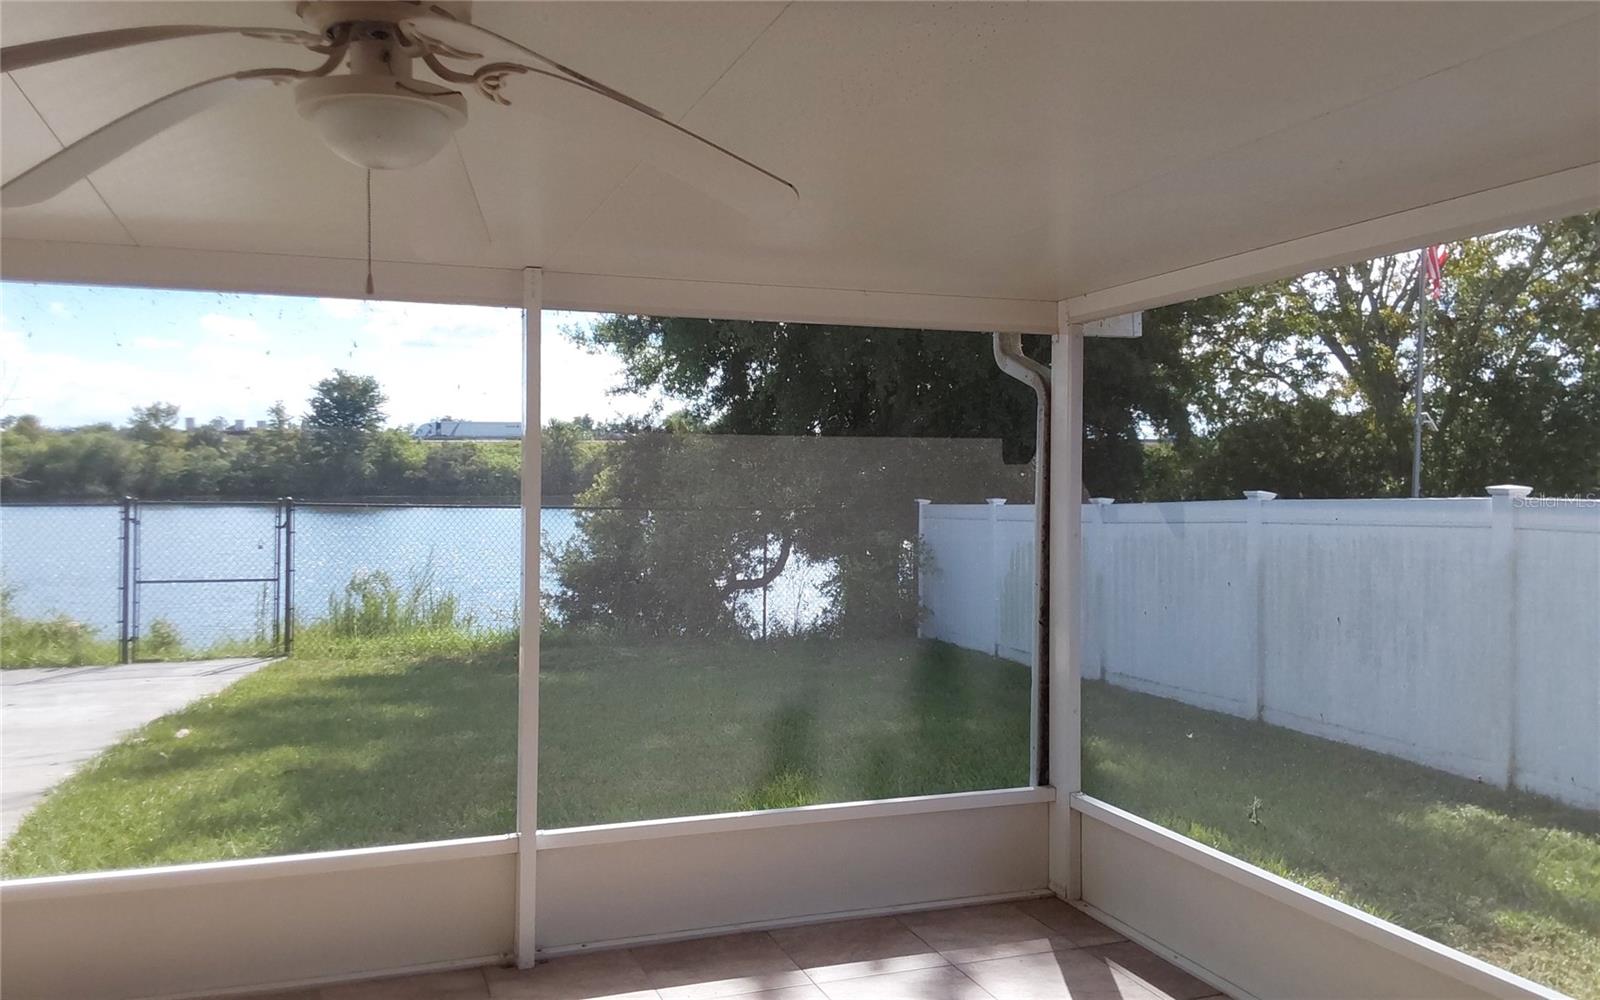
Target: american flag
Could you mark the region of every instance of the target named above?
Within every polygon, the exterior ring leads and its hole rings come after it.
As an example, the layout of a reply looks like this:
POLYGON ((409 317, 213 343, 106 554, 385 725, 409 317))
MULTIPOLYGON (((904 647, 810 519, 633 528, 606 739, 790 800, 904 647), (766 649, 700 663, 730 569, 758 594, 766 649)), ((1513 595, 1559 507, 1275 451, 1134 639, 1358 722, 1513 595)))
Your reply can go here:
POLYGON ((1429 246, 1424 251, 1424 258, 1425 278, 1429 296, 1433 300, 1439 299, 1443 293, 1442 274, 1442 266, 1446 259, 1447 255, 1445 248, 1438 246, 1429 246))

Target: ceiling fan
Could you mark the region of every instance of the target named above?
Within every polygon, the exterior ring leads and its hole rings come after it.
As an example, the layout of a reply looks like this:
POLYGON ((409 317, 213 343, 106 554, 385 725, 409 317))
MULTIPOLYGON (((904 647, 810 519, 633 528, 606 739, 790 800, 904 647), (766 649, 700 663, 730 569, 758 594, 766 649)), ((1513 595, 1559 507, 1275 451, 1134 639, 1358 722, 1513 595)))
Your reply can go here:
POLYGON ((787 211, 799 197, 794 186, 776 174, 674 122, 650 106, 568 66, 470 21, 470 2, 411 0, 301 0, 294 10, 311 30, 191 25, 144 26, 87 33, 0 48, 0 72, 8 73, 85 55, 186 37, 230 34, 299 46, 325 58, 313 69, 275 68, 249 69, 195 83, 142 106, 82 138, 0 186, 0 205, 8 207, 43 202, 164 130, 204 110, 260 89, 294 82, 297 110, 336 154, 366 169, 399 169, 423 164, 446 146, 468 117, 467 97, 454 87, 470 88, 493 104, 536 109, 552 101, 583 101, 584 124, 624 139, 647 161, 752 217, 770 218, 787 211), (433 81, 413 75, 418 61, 434 76, 433 81))

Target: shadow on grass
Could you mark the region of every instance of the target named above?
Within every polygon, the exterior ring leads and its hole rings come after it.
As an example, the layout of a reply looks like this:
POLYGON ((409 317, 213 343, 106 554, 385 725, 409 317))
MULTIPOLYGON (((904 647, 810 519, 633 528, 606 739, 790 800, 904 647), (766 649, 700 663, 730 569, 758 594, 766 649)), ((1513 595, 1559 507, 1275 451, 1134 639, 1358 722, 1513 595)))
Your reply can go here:
MULTIPOLYGON (((397 645, 363 656, 355 646, 337 658, 297 659, 272 665, 216 695, 154 722, 57 788, 21 826, 0 861, 9 875, 43 874, 305 852, 502 833, 512 829, 515 797, 516 651, 506 647, 407 653, 397 645)), ((808 641, 773 643, 551 644, 541 682, 541 824, 544 828, 1018 785, 1027 778, 1027 670, 985 656, 916 640, 808 641)))
POLYGON ((804 806, 818 801, 818 784, 821 777, 817 745, 817 690, 812 686, 805 696, 792 700, 773 712, 767 726, 768 749, 765 770, 757 786, 738 796, 740 810, 750 811, 804 806))

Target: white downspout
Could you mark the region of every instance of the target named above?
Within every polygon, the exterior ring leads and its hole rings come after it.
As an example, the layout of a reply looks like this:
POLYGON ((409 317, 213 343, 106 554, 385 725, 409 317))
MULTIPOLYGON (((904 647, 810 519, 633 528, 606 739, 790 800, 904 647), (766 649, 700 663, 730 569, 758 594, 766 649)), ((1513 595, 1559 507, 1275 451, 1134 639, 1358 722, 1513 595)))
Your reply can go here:
POLYGON ((1030 719, 1033 749, 1030 771, 1030 785, 1048 784, 1049 745, 1048 690, 1049 595, 1048 536, 1050 471, 1049 454, 1050 412, 1050 368, 1023 355, 1021 335, 1016 333, 994 333, 993 338, 994 359, 1003 373, 1033 388, 1037 400, 1034 507, 1035 517, 1035 631, 1033 647, 1030 719))

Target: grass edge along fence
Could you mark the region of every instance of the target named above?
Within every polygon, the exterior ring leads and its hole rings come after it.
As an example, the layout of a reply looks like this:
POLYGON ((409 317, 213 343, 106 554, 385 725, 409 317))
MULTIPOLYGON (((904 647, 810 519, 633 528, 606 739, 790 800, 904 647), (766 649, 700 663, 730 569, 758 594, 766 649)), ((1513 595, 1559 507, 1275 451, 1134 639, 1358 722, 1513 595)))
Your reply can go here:
MULTIPOLYGON (((1482 498, 1287 500, 1259 490, 1240 500, 1121 504, 1099 499, 1083 507, 1083 677, 1376 750, 1475 780, 1548 795, 1590 810, 1600 805, 1600 500, 1531 498, 1526 487, 1495 486, 1482 498)), ((922 508, 923 539, 937 573, 924 584, 924 635, 1026 662, 1030 655, 1032 506, 928 505, 922 508)))

